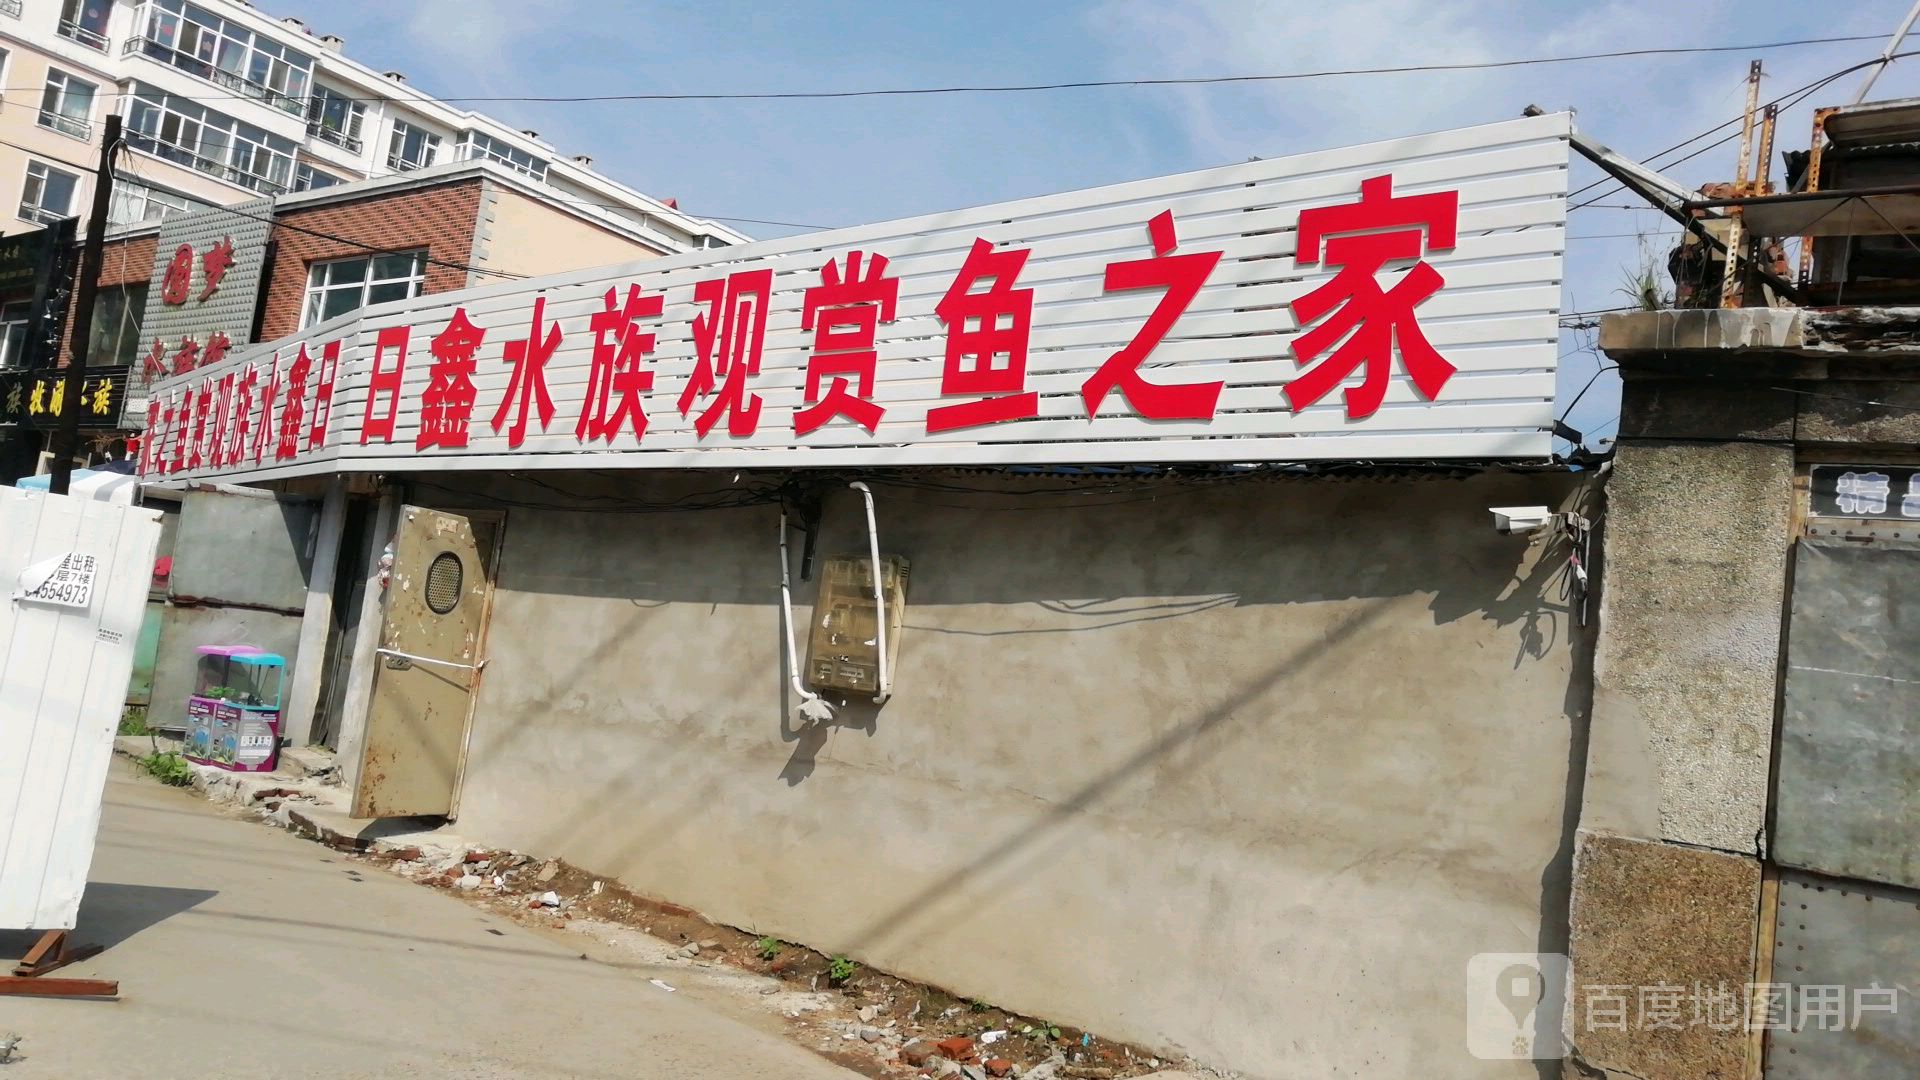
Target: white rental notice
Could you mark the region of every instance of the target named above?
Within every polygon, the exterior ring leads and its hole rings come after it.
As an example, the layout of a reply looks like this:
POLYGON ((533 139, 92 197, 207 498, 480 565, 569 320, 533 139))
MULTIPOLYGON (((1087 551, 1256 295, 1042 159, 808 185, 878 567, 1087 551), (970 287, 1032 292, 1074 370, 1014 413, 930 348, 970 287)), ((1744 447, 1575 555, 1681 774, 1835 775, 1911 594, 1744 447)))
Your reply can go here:
POLYGON ((0 601, 0 929, 72 929, 89 872, 113 741, 121 715, 161 529, 158 511, 0 486, 0 581, 7 593, 0 601))

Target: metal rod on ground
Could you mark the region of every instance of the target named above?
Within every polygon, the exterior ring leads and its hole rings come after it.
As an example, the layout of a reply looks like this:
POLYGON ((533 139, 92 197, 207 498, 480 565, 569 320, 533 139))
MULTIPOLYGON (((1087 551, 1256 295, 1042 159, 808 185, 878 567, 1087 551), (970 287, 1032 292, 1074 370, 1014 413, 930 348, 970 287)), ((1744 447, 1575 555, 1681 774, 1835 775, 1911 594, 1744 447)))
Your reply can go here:
POLYGON ((70 331, 70 357, 63 374, 59 401, 63 404, 51 445, 53 461, 48 491, 63 495, 69 492, 73 456, 79 441, 80 400, 83 388, 89 337, 103 259, 103 240, 108 221, 113 172, 112 162, 120 140, 122 119, 117 113, 106 117, 89 221, 75 287, 75 303, 70 331))
POLYGON ((1916 2, 1892 37, 1883 51, 1880 61, 1870 69, 1864 81, 1850 104, 1858 105, 1864 100, 1879 76, 1892 63, 1892 56, 1902 41, 1920 17, 1920 2, 1916 2))

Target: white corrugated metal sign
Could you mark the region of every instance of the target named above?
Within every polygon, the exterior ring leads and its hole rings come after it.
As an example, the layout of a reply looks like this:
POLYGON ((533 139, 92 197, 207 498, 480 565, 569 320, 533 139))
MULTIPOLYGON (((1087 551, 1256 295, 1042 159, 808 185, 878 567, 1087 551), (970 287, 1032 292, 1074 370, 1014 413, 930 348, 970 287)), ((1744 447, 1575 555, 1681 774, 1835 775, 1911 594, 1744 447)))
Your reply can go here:
POLYGON ((0 678, 0 929, 72 929, 91 862, 105 781, 130 676, 161 528, 157 511, 69 496, 56 496, 0 486, 0 678))
POLYGON ((1548 453, 1564 235, 1569 119, 1553 115, 425 297, 367 309, 162 385, 141 465, 149 474, 264 478, 332 470, 963 464, 1539 457, 1548 453))

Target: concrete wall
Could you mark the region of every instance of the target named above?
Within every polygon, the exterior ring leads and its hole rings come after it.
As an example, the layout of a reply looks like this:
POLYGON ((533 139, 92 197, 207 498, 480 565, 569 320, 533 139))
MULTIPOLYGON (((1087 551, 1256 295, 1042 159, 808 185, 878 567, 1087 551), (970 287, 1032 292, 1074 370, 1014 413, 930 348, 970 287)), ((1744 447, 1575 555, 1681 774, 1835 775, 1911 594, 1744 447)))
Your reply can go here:
POLYGON ((313 528, 319 511, 315 499, 294 495, 247 495, 203 490, 184 493, 174 539, 172 573, 162 620, 153 678, 150 724, 170 728, 184 726, 186 699, 196 687, 200 646, 247 644, 285 657, 289 673, 300 669, 299 642, 306 580, 311 568, 313 528))
POLYGON ((629 262, 660 255, 655 249, 493 183, 480 209, 481 216, 473 254, 475 265, 531 276, 556 273, 580 268, 629 262))
POLYGON ((1607 587, 1595 677, 1593 741, 1585 829, 1758 855, 1765 824, 1775 711, 1776 678, 1792 513, 1793 453, 1791 447, 1741 442, 1706 443, 1645 441, 1620 448, 1609 492, 1607 587))
MULTIPOLYGON (((913 560, 894 700, 844 709, 831 730, 796 731, 782 662, 774 508, 632 514, 511 510, 461 806, 461 832, 567 859, 724 920, 1017 1008, 1260 1076, 1537 1077, 1532 1062, 1479 1062, 1465 1053, 1463 974, 1475 952, 1564 950, 1571 831, 1584 746, 1583 644, 1560 594, 1565 548, 1494 533, 1486 506, 1572 502, 1580 493, 1568 475, 1488 475, 1467 478, 1299 479, 1052 495, 972 495, 877 483, 883 550, 913 560)), ((654 502, 727 485, 725 475, 687 481, 566 479, 579 492, 654 502)), ((859 503, 842 489, 828 498, 820 554, 865 550, 859 503)), ((463 500, 436 489, 411 501, 457 507, 463 500)), ((803 626, 814 583, 797 586, 803 626)))

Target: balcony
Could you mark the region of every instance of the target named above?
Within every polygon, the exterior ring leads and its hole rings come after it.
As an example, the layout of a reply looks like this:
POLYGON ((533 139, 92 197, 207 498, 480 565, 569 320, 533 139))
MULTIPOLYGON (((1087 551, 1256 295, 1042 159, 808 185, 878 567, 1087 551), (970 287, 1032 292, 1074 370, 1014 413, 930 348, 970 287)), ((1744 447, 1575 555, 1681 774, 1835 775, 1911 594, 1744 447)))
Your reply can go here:
POLYGON ((261 193, 271 195, 283 194, 288 190, 286 186, 215 160, 202 157, 192 152, 136 131, 128 131, 125 136, 126 144, 132 148, 261 193))
POLYGON ((226 71, 193 55, 182 52, 160 41, 143 36, 134 36, 126 42, 122 50, 123 55, 142 54, 159 62, 189 73, 295 116, 304 116, 307 109, 306 98, 292 96, 226 71))
POLYGON ((41 225, 50 225, 63 220, 70 215, 24 203, 19 207, 18 218, 41 225))
POLYGON ((340 147, 351 153, 360 154, 363 148, 362 140, 317 121, 309 121, 307 128, 308 134, 317 139, 340 147))
MULTIPOLYGON (((87 47, 103 53, 110 51, 108 37, 70 21, 63 20, 57 25, 59 34, 87 47)), ((18 15, 20 5, 16 2, 11 14, 18 15)))
POLYGON ((0 15, 19 19, 22 13, 22 0, 0 0, 0 15))
POLYGON ((39 125, 83 141, 91 141, 91 122, 43 109, 38 114, 39 125))

